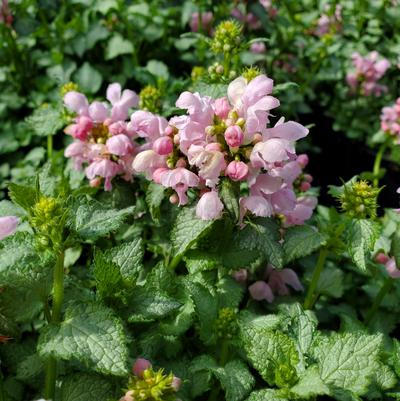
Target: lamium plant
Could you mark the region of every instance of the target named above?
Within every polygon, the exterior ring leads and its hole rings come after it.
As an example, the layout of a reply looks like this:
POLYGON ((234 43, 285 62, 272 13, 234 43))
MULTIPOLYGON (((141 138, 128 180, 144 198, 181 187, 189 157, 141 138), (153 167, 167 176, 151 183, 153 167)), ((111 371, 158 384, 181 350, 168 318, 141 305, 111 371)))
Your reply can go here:
POLYGON ((397 185, 390 175, 396 168, 400 122, 394 78, 397 8, 390 2, 322 2, 312 8, 309 1, 186 2, 174 3, 158 1, 62 2, 60 9, 40 7, 34 2, 1 3, 0 13, 0 53, 12 61, 7 68, 0 60, 0 88, 9 79, 7 105, 3 107, 4 94, 0 94, 0 114, 6 121, 0 131, 0 152, 8 152, 0 173, 0 401, 239 401, 396 400, 400 398, 399 296, 400 292, 400 212, 397 185), (354 165, 341 177, 349 146, 365 149, 367 160, 352 157, 354 165), (342 148, 325 146, 333 135, 342 148), (332 159, 335 178, 325 169, 332 159), (31 18, 39 24, 26 33, 31 18))

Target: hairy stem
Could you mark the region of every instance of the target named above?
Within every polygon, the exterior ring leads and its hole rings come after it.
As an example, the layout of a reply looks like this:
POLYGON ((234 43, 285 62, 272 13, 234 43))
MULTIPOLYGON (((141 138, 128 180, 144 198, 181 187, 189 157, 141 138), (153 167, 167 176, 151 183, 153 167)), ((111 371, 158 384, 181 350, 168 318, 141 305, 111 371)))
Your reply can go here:
POLYGON ((373 168, 373 183, 374 187, 378 187, 379 183, 379 173, 381 166, 382 159, 387 146, 387 143, 382 143, 376 155, 373 168))
POLYGON ((365 318, 365 325, 369 325, 379 308, 384 298, 387 293, 391 288, 393 284, 393 280, 391 277, 387 277, 385 282, 378 293, 372 305, 365 318))
POLYGON ((310 285, 307 292, 306 298, 304 304, 304 309, 310 309, 312 308, 315 301, 314 296, 315 291, 322 271, 324 266, 324 265, 328 252, 327 248, 322 248, 320 251, 316 266, 313 273, 310 285))
POLYGON ((53 151, 53 136, 51 135, 50 134, 47 138, 47 157, 49 161, 52 157, 53 151))
MULTIPOLYGON (((62 250, 58 255, 54 273, 53 292, 53 302, 51 318, 51 323, 56 324, 60 323, 61 319, 61 314, 62 306, 64 295, 64 251, 62 250)), ((46 369, 45 384, 45 399, 54 399, 55 389, 57 374, 57 360, 51 356, 47 361, 46 369)))

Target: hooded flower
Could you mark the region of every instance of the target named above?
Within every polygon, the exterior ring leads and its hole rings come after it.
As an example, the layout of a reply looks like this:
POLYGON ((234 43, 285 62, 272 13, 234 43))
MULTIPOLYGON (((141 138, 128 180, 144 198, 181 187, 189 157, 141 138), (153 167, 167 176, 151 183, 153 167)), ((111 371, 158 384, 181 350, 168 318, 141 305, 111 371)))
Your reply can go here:
POLYGON ((7 237, 13 234, 16 230, 17 226, 19 222, 19 218, 15 216, 6 216, 4 217, 0 217, 0 240, 2 240, 7 237))
POLYGON ((219 197, 217 191, 211 191, 203 194, 200 199, 197 205, 196 210, 196 214, 200 219, 205 220, 212 220, 216 219, 220 217, 224 208, 224 206, 219 197))
POLYGON ((161 176, 161 183, 163 186, 173 188, 176 192, 179 198, 179 205, 185 205, 188 200, 186 192, 189 187, 195 187, 199 184, 199 180, 198 176, 193 173, 185 168, 180 167, 175 169, 164 172, 161 176))

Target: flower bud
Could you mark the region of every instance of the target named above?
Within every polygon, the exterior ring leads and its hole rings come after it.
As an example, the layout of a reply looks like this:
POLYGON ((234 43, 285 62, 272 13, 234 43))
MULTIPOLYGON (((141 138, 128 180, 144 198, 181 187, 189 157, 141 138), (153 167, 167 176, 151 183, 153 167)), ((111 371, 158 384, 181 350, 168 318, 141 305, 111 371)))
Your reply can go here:
POLYGON ((234 272, 233 276, 236 281, 240 283, 244 283, 247 281, 248 273, 246 269, 241 269, 236 272, 234 272))
POLYGON ((147 360, 143 358, 137 358, 132 368, 132 370, 133 374, 140 378, 142 378, 144 372, 152 367, 152 364, 147 360))
POLYGON ((227 97, 222 97, 215 100, 214 107, 215 113, 218 117, 222 119, 226 119, 227 118, 230 111, 230 106, 227 97))
POLYGON ((241 161, 231 161, 228 165, 225 171, 225 175, 227 176, 234 181, 240 181, 244 180, 247 176, 249 170, 247 164, 241 161))
POLYGON ((227 144, 231 147, 238 147, 242 144, 244 139, 244 135, 242 130, 238 125, 234 125, 227 128, 224 135, 227 144))
POLYGON ((304 192, 308 191, 311 187, 311 184, 309 182, 305 182, 305 181, 300 184, 300 191, 304 192))
POLYGON ((386 264, 389 260, 390 259, 389 256, 385 255, 384 253, 380 252, 375 257, 375 261, 378 263, 382 264, 386 264))
POLYGON ((164 136, 155 140, 153 144, 153 150, 160 155, 166 155, 170 154, 173 150, 173 144, 172 139, 168 136, 164 136))
POLYGON ((89 183, 90 187, 95 188, 99 187, 101 185, 102 179, 99 177, 97 177, 89 181, 89 183))
POLYGON ((308 165, 309 161, 309 159, 307 154, 299 154, 296 160, 299 165, 303 168, 304 168, 308 165))
POLYGON ((177 204, 179 200, 178 195, 176 194, 172 194, 169 199, 170 203, 173 204, 177 204))
POLYGON ((172 381, 171 386, 175 391, 179 391, 180 388, 182 384, 182 380, 179 378, 175 376, 174 376, 172 381))

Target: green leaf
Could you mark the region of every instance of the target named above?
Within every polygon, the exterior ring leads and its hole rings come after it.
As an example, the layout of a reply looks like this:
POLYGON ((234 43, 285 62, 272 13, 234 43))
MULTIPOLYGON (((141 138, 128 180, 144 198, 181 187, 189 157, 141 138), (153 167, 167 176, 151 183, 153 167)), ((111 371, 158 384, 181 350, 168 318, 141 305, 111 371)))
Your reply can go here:
POLYGON ((306 225, 301 226, 289 227, 286 232, 285 237, 285 241, 283 245, 284 250, 285 254, 285 262, 288 263, 296 259, 301 258, 310 254, 317 250, 325 241, 325 237, 314 228, 306 225))
POLYGON ((213 98, 217 98, 222 97, 227 95, 227 85, 223 84, 212 84, 200 81, 194 85, 193 91, 195 92, 199 92, 202 96, 209 96, 213 98))
POLYGON ((130 241, 122 243, 115 247, 108 249, 104 252, 104 256, 117 265, 124 282, 127 284, 133 284, 136 280, 139 274, 143 269, 143 264, 144 248, 143 241, 139 236, 130 241))
POLYGON ((70 226, 83 240, 94 241, 101 237, 105 236, 111 232, 117 230, 123 223, 126 218, 133 213, 135 207, 129 207, 121 210, 111 209, 105 205, 94 200, 87 200, 84 198, 75 199, 73 206, 73 211, 70 215, 70 226))
POLYGON ((316 397, 318 395, 330 395, 330 389, 322 380, 319 373, 318 367, 315 365, 307 369, 300 377, 299 381, 296 385, 292 387, 290 391, 300 398, 308 399, 312 397, 316 397))
POLYGON ((375 242, 379 236, 380 232, 380 228, 379 224, 373 221, 365 219, 353 219, 347 228, 346 233, 346 238, 347 250, 356 266, 363 271, 366 271, 366 263, 368 257, 374 248, 375 242))
POLYGON ((199 272, 204 271, 216 269, 222 265, 220 258, 216 255, 197 250, 190 250, 186 252, 184 259, 186 263, 186 266, 190 274, 195 274, 199 272))
POLYGON ((74 76, 77 84, 82 92, 86 92, 92 94, 96 93, 100 89, 103 79, 100 73, 86 61, 77 71, 74 76))
POLYGON ((94 258, 94 268, 93 270, 96 283, 97 294, 101 299, 106 297, 110 297, 114 295, 120 291, 122 286, 121 287, 122 277, 119 268, 113 262, 108 260, 100 250, 96 250, 94 258))
POLYGON ((105 57, 106 60, 110 60, 115 58, 121 55, 128 54, 133 54, 134 50, 133 43, 128 40, 123 38, 120 34, 116 34, 108 41, 105 57))
POLYGON ((195 213, 195 208, 189 207, 184 207, 179 213, 172 231, 171 239, 175 254, 178 257, 182 255, 208 233, 211 229, 214 222, 213 220, 205 221, 198 218, 195 213))
POLYGON ((80 373, 67 376, 68 377, 63 378, 60 393, 60 401, 93 401, 94 399, 97 401, 107 401, 113 398, 113 384, 107 379, 98 375, 85 373, 80 373))
POLYGON ((153 220, 158 221, 160 217, 160 208, 161 204, 164 199, 165 188, 161 185, 151 182, 148 187, 146 193, 146 202, 149 208, 150 213, 153 220))
POLYGON ((273 389, 263 389, 265 390, 260 390, 252 392, 248 398, 247 397, 246 401, 291 401, 290 399, 286 397, 287 393, 286 391, 273 389))
POLYGON ((279 242, 280 240, 279 225, 273 219, 267 218, 257 218, 257 219, 247 224, 245 228, 239 232, 234 241, 236 246, 243 250, 257 250, 264 256, 265 260, 271 263, 278 268, 283 268, 283 251, 279 242))
POLYGON ((288 89, 297 88, 299 85, 297 83, 293 82, 288 82, 284 83, 275 85, 274 86, 273 92, 274 96, 278 95, 284 92, 288 91, 288 89))
POLYGON ((156 77, 160 78, 166 81, 167 81, 169 77, 169 73, 168 68, 163 62, 156 60, 149 60, 146 66, 147 71, 149 72, 156 77))
POLYGON ((224 178, 220 186, 219 193, 221 199, 226 209, 235 223, 239 220, 240 212, 239 202, 240 192, 240 187, 239 182, 234 182, 231 180, 224 178))
POLYGON ((223 368, 221 367, 213 369, 213 372, 220 382, 222 387, 225 391, 225 397, 226 401, 240 401, 249 394, 255 383, 255 380, 244 363, 239 360, 234 360, 227 363, 223 368))
POLYGON ((241 336, 243 345, 249 360, 254 367, 267 382, 271 385, 276 385, 279 387, 287 387, 297 381, 296 367, 299 361, 299 357, 295 343, 289 336, 280 331, 273 331, 266 329, 253 328, 255 326, 245 325, 241 327, 241 336))
POLYGON ((211 370, 218 367, 217 363, 214 358, 208 355, 200 355, 191 361, 189 368, 189 372, 192 378, 191 383, 191 395, 195 398, 209 390, 211 385, 212 374, 211 370))
POLYGON ((392 356, 393 360, 392 363, 395 371, 398 377, 400 378, 400 341, 396 339, 393 339, 393 352, 392 356))
POLYGON ((287 334, 297 343, 300 356, 307 354, 312 344, 317 325, 317 320, 314 314, 310 311, 304 311, 300 304, 296 303, 284 305, 280 308, 286 316, 283 320, 288 326, 287 329, 287 334))
POLYGON ((146 288, 135 287, 131 297, 129 299, 130 310, 133 312, 129 318, 129 322, 151 321, 160 319, 165 317, 178 310, 182 305, 181 303, 167 295, 162 293, 153 291, 146 288))
POLYGON ((39 108, 35 110, 33 114, 26 119, 28 125, 35 133, 38 136, 44 137, 54 135, 64 126, 64 122, 60 110, 51 106, 45 106, 39 108))
POLYGON ((374 374, 379 367, 379 355, 382 343, 382 335, 368 335, 358 332, 349 333, 333 334, 329 337, 320 337, 320 340, 314 350, 314 355, 318 363, 320 376, 324 383, 329 386, 349 391, 357 395, 362 395, 366 392, 374 374))
POLYGON ((340 298, 343 294, 344 290, 344 286, 343 282, 344 278, 344 274, 343 271, 335 267, 328 265, 322 272, 319 278, 316 290, 316 294, 321 294, 336 298, 340 298))
POLYGON ((128 352, 126 344, 126 339, 122 323, 112 310, 98 303, 89 302, 85 303, 71 303, 66 309, 64 321, 59 325, 49 325, 42 330, 38 345, 38 350, 41 356, 46 357, 52 356, 56 358, 70 361, 77 360, 97 372, 110 375, 123 376, 128 375, 127 362, 128 352))
POLYGON ((24 209, 24 210, 29 211, 32 206, 36 203, 37 198, 36 189, 30 186, 20 185, 13 183, 9 183, 9 195, 12 201, 24 209))
POLYGON ((196 311, 200 325, 200 338, 206 343, 212 342, 214 338, 214 323, 218 315, 218 300, 216 296, 210 292, 210 290, 201 284, 187 280, 186 282, 188 287, 189 293, 195 305, 196 311))
POLYGON ((1 241, 0 250, 0 282, 2 285, 16 287, 19 289, 23 289, 36 292, 38 297, 47 295, 52 281, 52 272, 51 268, 54 261, 53 255, 48 253, 39 253, 36 249, 34 237, 26 233, 20 232, 1 241))

